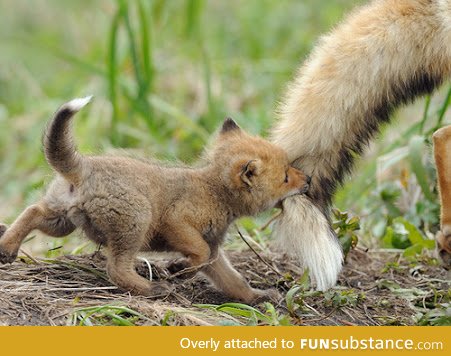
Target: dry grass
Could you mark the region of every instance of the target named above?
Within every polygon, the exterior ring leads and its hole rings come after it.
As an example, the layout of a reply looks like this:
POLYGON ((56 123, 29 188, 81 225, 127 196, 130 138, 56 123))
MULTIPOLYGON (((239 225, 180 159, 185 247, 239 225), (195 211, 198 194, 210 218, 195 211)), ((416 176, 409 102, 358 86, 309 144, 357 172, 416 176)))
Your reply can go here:
MULTIPOLYGON (((244 305, 227 303, 225 308, 199 307, 199 303, 220 305, 229 301, 212 287, 200 275, 190 279, 172 278, 175 288, 169 295, 157 300, 133 296, 119 290, 108 281, 104 271, 105 261, 101 253, 81 256, 68 256, 52 260, 21 258, 11 265, 0 266, 0 324, 9 325, 129 325, 197 325, 248 324, 256 321, 260 324, 319 325, 413 325, 419 320, 419 314, 429 312, 439 305, 449 304, 450 282, 445 273, 440 267, 428 265, 431 259, 427 258, 411 266, 395 252, 364 252, 356 249, 349 256, 338 287, 325 293, 316 292, 303 287, 302 271, 291 261, 285 257, 269 253, 260 255, 271 267, 265 264, 251 252, 230 252, 234 264, 255 287, 264 288, 276 286, 284 294, 297 283, 302 286, 296 291, 292 289, 289 297, 282 301, 272 309, 268 303, 239 312, 244 305), (253 310, 272 317, 255 318, 253 310)), ((152 263, 153 278, 169 278, 167 270, 152 263)), ((142 275, 149 276, 148 265, 143 262, 137 268, 142 275)))

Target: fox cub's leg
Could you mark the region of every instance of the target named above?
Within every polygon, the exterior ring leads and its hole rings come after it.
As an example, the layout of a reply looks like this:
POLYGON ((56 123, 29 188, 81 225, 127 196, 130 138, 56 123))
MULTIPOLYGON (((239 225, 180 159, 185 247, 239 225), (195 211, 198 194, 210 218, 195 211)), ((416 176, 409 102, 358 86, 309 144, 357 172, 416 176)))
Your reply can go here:
POLYGON ((191 267, 199 267, 209 261, 211 255, 211 251, 209 246, 197 229, 196 229, 185 223, 175 222, 172 224, 168 225, 164 232, 167 242, 173 250, 177 251, 183 254, 186 258, 177 260, 169 264, 168 268, 172 273, 191 267))
POLYGON ((243 301, 247 303, 257 303, 264 300, 272 299, 276 301, 280 297, 278 292, 274 289, 268 290, 260 290, 252 288, 249 285, 245 280, 232 266, 222 250, 219 247, 217 258, 213 259, 211 263, 204 267, 202 270, 215 285, 219 289, 229 296, 243 301))
POLYGON ((33 230, 37 229, 50 236, 57 237, 66 236, 75 230, 75 226, 63 215, 48 208, 46 204, 42 202, 31 206, 26 209, 8 229, 5 225, 0 225, 0 263, 12 263, 17 256, 21 244, 27 235, 33 230))
MULTIPOLYGON (((162 282, 151 281, 139 275, 135 269, 135 260, 138 253, 142 248, 145 243, 146 233, 148 226, 145 217, 150 218, 151 214, 144 212, 143 216, 120 215, 113 218, 100 221, 99 224, 102 228, 102 232, 107 242, 107 273, 112 282, 122 289, 136 295, 143 295, 151 297, 166 296, 170 290, 169 284, 162 282)), ((96 213, 104 212, 101 210, 96 213)))
POLYGON ((110 279, 119 287, 133 294, 154 297, 164 296, 168 294, 170 290, 169 284, 165 282, 150 281, 139 275, 135 269, 135 258, 140 249, 140 245, 138 245, 139 235, 134 234, 133 230, 129 233, 116 234, 113 238, 108 238, 107 272, 110 279))
POLYGON ((106 238, 107 244, 107 271, 108 275, 114 284, 123 289, 128 291, 133 294, 144 295, 150 297, 159 297, 167 295, 170 290, 169 284, 162 282, 151 281, 139 275, 135 269, 135 262, 136 256, 145 243, 146 227, 135 220, 131 221, 121 220, 118 224, 112 223, 111 228, 103 232, 106 238))
POLYGON ((441 231, 438 232, 437 237, 437 246, 439 254, 444 264, 445 268, 451 268, 451 126, 447 126, 436 131, 433 136, 434 148, 434 155, 436 164, 441 206, 441 231))

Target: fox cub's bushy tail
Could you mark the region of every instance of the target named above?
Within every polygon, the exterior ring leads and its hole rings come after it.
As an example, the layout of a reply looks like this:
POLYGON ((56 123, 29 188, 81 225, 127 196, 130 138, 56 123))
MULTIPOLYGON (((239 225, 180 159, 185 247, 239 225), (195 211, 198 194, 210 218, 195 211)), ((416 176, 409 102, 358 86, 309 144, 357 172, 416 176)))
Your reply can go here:
POLYGON ((286 150, 293 165, 312 176, 309 197, 292 197, 284 203, 284 213, 275 227, 275 233, 309 270, 319 289, 324 290, 334 285, 342 265, 342 254, 327 218, 330 203, 337 187, 352 168, 354 157, 360 155, 381 124, 389 121, 390 115, 395 108, 435 89, 447 80, 451 73, 451 0, 376 0, 351 14, 346 20, 328 35, 322 38, 307 61, 301 66, 297 75, 290 85, 279 109, 279 119, 272 129, 272 141, 286 150))
POLYGON ((48 125, 44 135, 43 143, 45 156, 48 162, 54 169, 71 183, 76 185, 79 183, 81 171, 82 157, 77 151, 71 133, 71 117, 91 101, 92 96, 74 99, 64 104, 58 109, 53 118, 48 125))

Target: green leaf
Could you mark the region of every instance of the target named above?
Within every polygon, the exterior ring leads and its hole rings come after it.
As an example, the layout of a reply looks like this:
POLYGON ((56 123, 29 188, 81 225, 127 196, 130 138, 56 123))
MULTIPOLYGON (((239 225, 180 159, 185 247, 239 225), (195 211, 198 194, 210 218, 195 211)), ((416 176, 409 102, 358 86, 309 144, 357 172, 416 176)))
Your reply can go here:
POLYGON ((409 257, 421 254, 423 247, 421 244, 416 244, 409 247, 404 250, 403 255, 405 257, 409 257))
POLYGON ((204 304, 200 304, 194 305, 200 308, 206 308, 215 310, 223 312, 233 316, 238 316, 251 319, 253 318, 270 323, 271 319, 266 315, 262 313, 257 309, 248 305, 240 303, 225 303, 220 305, 204 304))
POLYGON ((403 146, 405 147, 400 147, 393 150, 385 154, 378 157, 377 160, 377 170, 381 172, 384 172, 389 168, 393 166, 398 164, 399 162, 407 157, 409 153, 409 151, 408 147, 403 146))
POLYGON ((297 284, 303 288, 305 290, 309 288, 309 269, 307 268, 306 267, 301 277, 297 280, 297 284))
POLYGON ((431 191, 429 187, 429 180, 426 169, 423 163, 423 155, 425 146, 425 142, 424 137, 420 136, 413 136, 409 143, 409 158, 411 169, 414 173, 425 197, 430 201, 435 201, 435 198, 431 191))
POLYGON ((431 240, 427 239, 429 240, 424 240, 423 242, 423 246, 427 248, 428 249, 434 249, 436 245, 435 240, 431 240))
POLYGON ((402 217, 398 217, 393 220, 394 223, 399 223, 403 225, 408 233, 408 237, 413 246, 415 244, 421 243, 425 240, 420 231, 412 224, 403 218, 402 217))
POLYGON ((299 291, 301 288, 301 286, 297 285, 295 285, 288 291, 285 298, 286 300, 287 308, 290 313, 294 313, 295 311, 295 296, 299 291))
POLYGON ((382 239, 383 245, 384 247, 388 248, 392 248, 393 246, 393 238, 394 232, 392 227, 390 226, 389 225, 386 229, 386 232, 382 239))
POLYGON ((392 226, 393 226, 393 235, 391 241, 394 248, 404 249, 412 245, 409 239, 409 234, 407 230, 402 222, 394 222, 392 226))

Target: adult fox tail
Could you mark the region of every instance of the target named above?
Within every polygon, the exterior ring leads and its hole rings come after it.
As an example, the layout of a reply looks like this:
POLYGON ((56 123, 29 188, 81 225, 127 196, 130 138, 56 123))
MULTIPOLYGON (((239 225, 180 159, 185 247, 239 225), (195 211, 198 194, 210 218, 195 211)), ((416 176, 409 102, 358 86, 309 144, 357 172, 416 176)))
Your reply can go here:
POLYGON ((293 165, 312 177, 308 197, 295 197, 285 200, 283 213, 273 232, 284 246, 300 259, 302 265, 308 267, 318 289, 324 290, 334 285, 342 266, 342 253, 334 233, 327 218, 331 201, 337 187, 352 169, 354 158, 362 153, 368 142, 378 131, 381 124, 389 121, 392 111, 399 106, 409 102, 417 97, 431 92, 451 76, 451 0, 376 0, 354 12, 330 34, 322 38, 289 86, 278 111, 279 117, 271 132, 272 141, 286 150, 293 165))

